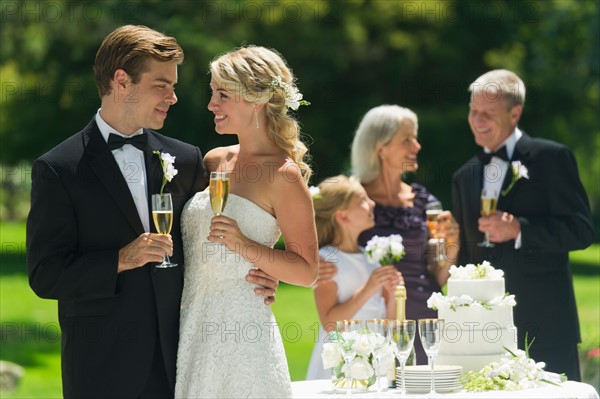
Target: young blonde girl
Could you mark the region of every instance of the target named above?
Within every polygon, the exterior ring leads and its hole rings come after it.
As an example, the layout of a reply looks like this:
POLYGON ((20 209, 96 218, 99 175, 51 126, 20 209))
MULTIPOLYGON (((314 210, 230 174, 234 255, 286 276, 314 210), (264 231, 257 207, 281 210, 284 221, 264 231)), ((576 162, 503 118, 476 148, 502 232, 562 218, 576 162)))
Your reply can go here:
POLYGON ((358 246, 358 237, 361 232, 374 226, 373 212, 374 204, 356 178, 340 175, 325 180, 318 186, 319 193, 313 195, 320 256, 326 261, 337 264, 338 272, 332 279, 320 283, 314 290, 316 304, 322 328, 319 333, 319 338, 315 345, 309 366, 306 379, 317 379, 330 378, 331 371, 323 369, 321 354, 327 333, 335 329, 335 321, 346 319, 373 319, 394 318, 396 309, 393 294, 394 286, 403 283, 401 274, 391 265, 381 266, 369 263, 363 249, 358 246))

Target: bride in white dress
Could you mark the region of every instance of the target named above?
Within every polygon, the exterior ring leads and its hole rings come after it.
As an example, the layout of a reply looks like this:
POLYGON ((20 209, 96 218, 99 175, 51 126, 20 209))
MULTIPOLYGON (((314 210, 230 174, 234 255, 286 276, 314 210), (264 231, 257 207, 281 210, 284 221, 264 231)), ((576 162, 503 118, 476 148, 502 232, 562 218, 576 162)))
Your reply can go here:
POLYGON ((249 268, 257 268, 277 279, 292 284, 312 286, 318 275, 318 252, 311 197, 306 183, 312 171, 304 161, 307 148, 299 139, 299 125, 288 112, 289 108, 297 108, 301 97, 296 88, 293 75, 280 55, 262 47, 249 46, 225 54, 211 63, 211 84, 212 94, 208 109, 215 114, 215 130, 220 134, 236 134, 240 144, 211 150, 204 159, 208 171, 225 171, 230 173, 230 194, 223 215, 213 217, 207 192, 198 193, 186 205, 181 220, 186 263, 182 302, 175 396, 179 398, 238 397, 291 397, 291 383, 281 337, 270 307, 254 294, 255 286, 245 280, 249 268), (287 250, 273 250, 274 245, 281 233, 286 238, 287 250))

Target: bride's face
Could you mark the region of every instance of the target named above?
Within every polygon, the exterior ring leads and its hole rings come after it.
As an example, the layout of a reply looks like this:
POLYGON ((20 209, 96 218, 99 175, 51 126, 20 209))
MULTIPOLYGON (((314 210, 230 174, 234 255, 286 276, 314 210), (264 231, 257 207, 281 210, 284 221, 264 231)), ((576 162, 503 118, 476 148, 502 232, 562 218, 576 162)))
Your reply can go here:
POLYGON ((212 93, 208 106, 209 111, 214 113, 215 131, 220 134, 238 134, 255 126, 255 109, 254 105, 242 99, 238 87, 237 91, 233 88, 221 87, 213 79, 210 85, 212 93))

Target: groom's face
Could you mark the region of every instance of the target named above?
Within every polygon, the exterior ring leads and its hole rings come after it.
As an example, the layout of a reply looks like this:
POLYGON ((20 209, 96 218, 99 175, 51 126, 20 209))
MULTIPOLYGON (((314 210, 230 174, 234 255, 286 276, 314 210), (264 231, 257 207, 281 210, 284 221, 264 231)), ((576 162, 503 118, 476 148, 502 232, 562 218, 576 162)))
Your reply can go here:
POLYGON ((171 62, 161 62, 153 60, 148 60, 145 71, 141 75, 139 82, 135 83, 129 83, 125 93, 121 92, 121 101, 125 111, 127 120, 123 122, 127 125, 124 134, 132 133, 141 128, 158 129, 163 127, 169 108, 177 102, 177 98, 174 91, 174 87, 177 82, 177 63, 173 61, 171 62))

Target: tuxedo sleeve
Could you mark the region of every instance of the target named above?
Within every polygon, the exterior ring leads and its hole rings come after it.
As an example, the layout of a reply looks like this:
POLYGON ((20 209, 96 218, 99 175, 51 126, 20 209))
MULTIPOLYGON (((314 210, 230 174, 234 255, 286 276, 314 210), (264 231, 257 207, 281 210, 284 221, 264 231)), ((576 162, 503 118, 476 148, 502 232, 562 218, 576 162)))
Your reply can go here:
POLYGON ((39 297, 63 300, 85 300, 110 297, 115 295, 117 283, 118 249, 90 251, 83 252, 79 249, 77 213, 61 176, 56 170, 61 168, 42 160, 36 160, 32 169, 31 207, 27 222, 27 268, 30 286, 39 297))
MULTIPOLYGON (((563 252, 587 248, 593 241, 594 236, 592 219, 588 197, 580 181, 576 161, 571 151, 565 147, 560 147, 548 155, 535 171, 543 173, 545 191, 539 194, 545 196, 539 201, 547 201, 548 214, 520 217, 523 248, 534 248, 547 252, 563 252)), ((534 173, 530 171, 530 176, 534 173)))

